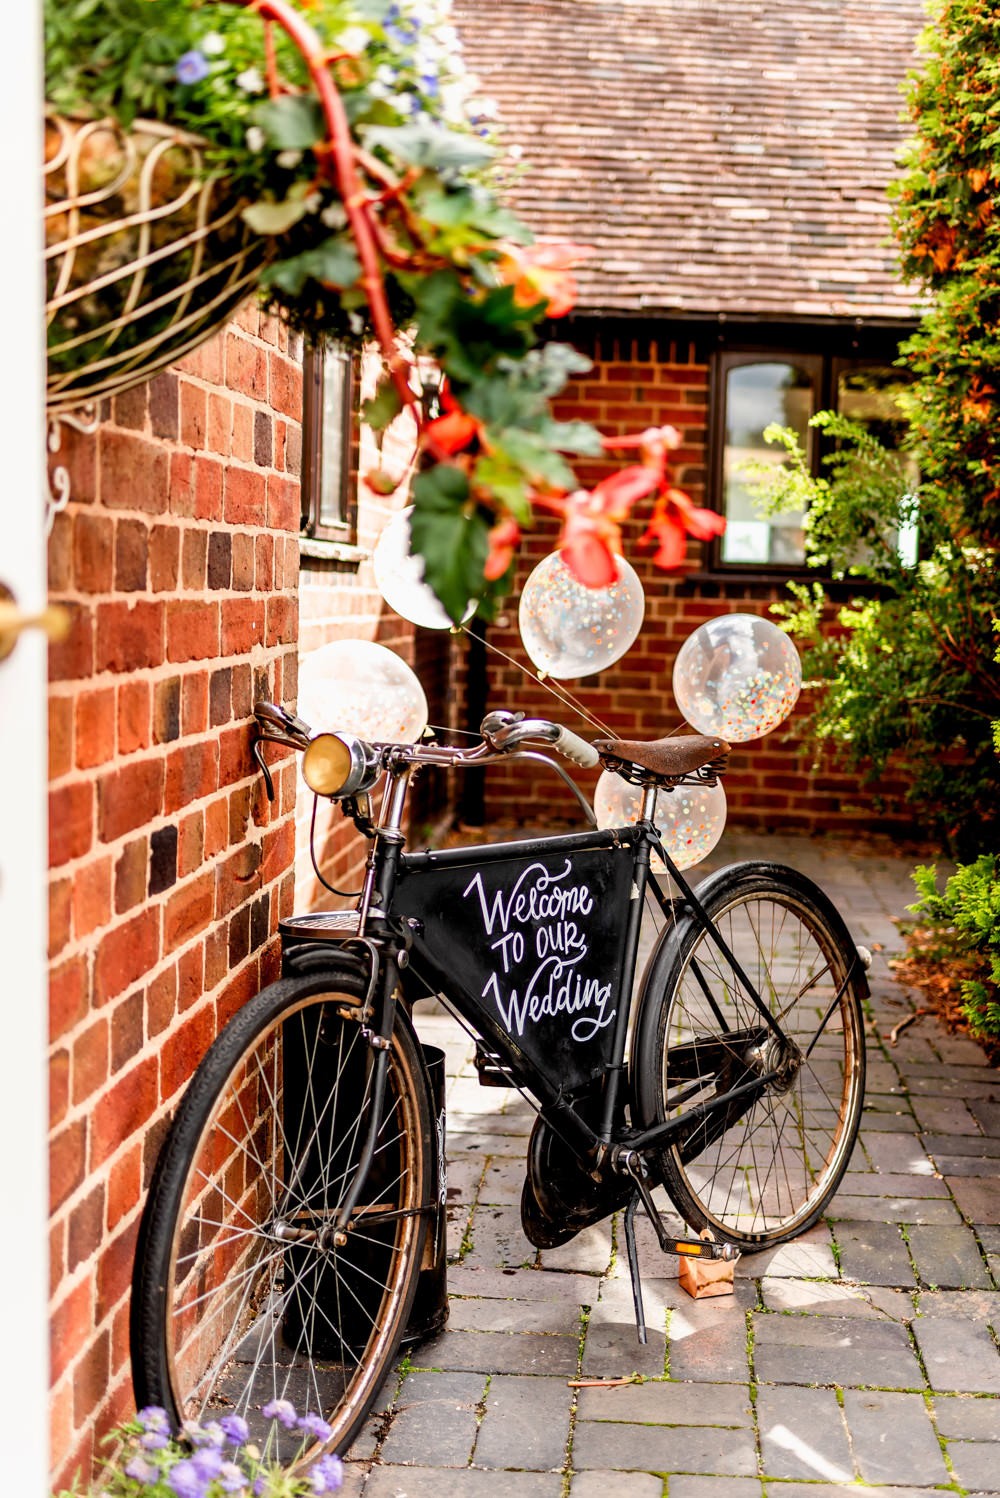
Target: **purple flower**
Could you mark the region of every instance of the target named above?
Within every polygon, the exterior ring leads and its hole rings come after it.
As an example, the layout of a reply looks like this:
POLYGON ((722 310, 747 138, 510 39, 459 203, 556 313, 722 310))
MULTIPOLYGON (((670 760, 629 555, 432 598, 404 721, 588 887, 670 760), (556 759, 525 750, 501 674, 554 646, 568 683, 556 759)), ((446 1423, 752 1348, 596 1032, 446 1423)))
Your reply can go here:
POLYGON ((340 1458, 332 1454, 322 1456, 313 1466, 308 1474, 314 1495, 318 1496, 333 1493, 339 1490, 343 1481, 343 1467, 340 1458))
POLYGON ((241 1416, 234 1414, 228 1414, 221 1417, 218 1423, 227 1439, 236 1446, 244 1445, 249 1439, 250 1433, 247 1421, 241 1416))
POLYGON ((193 1460, 184 1459, 176 1464, 167 1475, 166 1481, 178 1498, 205 1498, 210 1479, 199 1472, 193 1460))
POLYGON ((195 1452, 191 1460, 192 1465, 202 1477, 209 1481, 215 1478, 221 1470, 224 1460, 221 1451, 214 1447, 203 1447, 195 1452))
POLYGON ((170 1438, 167 1431, 155 1429, 149 1429, 141 1436, 139 1444, 145 1451, 153 1451, 162 1449, 168 1445, 170 1438))
POLYGON ((183 1425, 183 1432, 195 1447, 210 1447, 221 1448, 225 1441, 225 1434, 220 1423, 213 1421, 203 1426, 194 1421, 185 1421, 183 1425))
POLYGON ((151 1463, 147 1461, 140 1455, 136 1453, 126 1464, 124 1468, 125 1475, 140 1483, 151 1485, 156 1481, 159 1475, 158 1469, 151 1463))
POLYGON ((322 1441, 329 1440, 332 1434, 332 1427, 316 1413, 309 1412, 299 1418, 297 1425, 298 1430, 304 1434, 309 1434, 322 1441))
POLYGON ((297 1412, 290 1401, 283 1399, 276 1399, 263 1406, 261 1413, 265 1419, 276 1420, 288 1430, 295 1429, 298 1419, 297 1412))
POLYGON ((175 67, 175 76, 182 85, 193 85, 207 77, 210 70, 207 60, 201 51, 193 49, 184 53, 178 60, 175 67))
POLYGON ((137 1422, 145 1430, 160 1430, 169 1432, 169 1419, 166 1412, 162 1407, 154 1406, 147 1406, 137 1413, 137 1422))
POLYGON ((220 1469, 217 1478, 219 1484, 226 1493, 245 1493, 246 1475, 235 1462, 225 1462, 220 1469))

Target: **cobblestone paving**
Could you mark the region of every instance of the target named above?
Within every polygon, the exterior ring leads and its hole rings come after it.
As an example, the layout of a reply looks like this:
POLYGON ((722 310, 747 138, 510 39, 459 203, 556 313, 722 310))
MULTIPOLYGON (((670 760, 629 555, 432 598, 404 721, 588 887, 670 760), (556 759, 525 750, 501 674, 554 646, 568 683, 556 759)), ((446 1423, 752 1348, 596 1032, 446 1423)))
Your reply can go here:
POLYGON ((895 921, 912 898, 910 857, 789 837, 761 841, 728 834, 716 863, 764 854, 810 873, 838 903, 856 940, 872 948, 868 1092, 860 1142, 828 1216, 794 1244, 740 1260, 734 1297, 694 1302, 678 1287, 675 1260, 661 1256, 648 1226, 640 1236, 649 1342, 643 1349, 635 1337, 630 1284, 613 1219, 554 1251, 537 1253, 521 1233, 518 1205, 532 1113, 516 1093, 479 1087, 464 1033, 442 1014, 417 1015, 422 1038, 444 1047, 448 1057, 450 1320, 443 1334, 415 1349, 383 1389, 366 1431, 349 1455, 345 1492, 352 1498, 696 1498, 915 1498, 936 1491, 1000 1498, 1000 1079, 973 1042, 948 1035, 930 1015, 911 1023, 890 1046, 891 1030, 918 1007, 918 997, 895 983, 886 964, 903 947, 895 921), (572 1388, 571 1379, 637 1377, 623 1387, 572 1388))

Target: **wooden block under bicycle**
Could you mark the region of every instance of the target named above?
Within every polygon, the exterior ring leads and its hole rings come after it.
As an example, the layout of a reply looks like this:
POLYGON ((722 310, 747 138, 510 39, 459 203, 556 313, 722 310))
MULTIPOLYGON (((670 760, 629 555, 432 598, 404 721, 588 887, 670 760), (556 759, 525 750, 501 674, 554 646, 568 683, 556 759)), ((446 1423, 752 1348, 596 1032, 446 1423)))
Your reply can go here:
MULTIPOLYGON (((679 1284, 693 1299, 734 1294, 734 1272, 736 1259, 725 1261, 707 1257, 703 1258, 681 1254, 679 1269, 679 1284)), ((701 1241, 712 1242, 711 1233, 706 1229, 700 1235, 701 1241)))

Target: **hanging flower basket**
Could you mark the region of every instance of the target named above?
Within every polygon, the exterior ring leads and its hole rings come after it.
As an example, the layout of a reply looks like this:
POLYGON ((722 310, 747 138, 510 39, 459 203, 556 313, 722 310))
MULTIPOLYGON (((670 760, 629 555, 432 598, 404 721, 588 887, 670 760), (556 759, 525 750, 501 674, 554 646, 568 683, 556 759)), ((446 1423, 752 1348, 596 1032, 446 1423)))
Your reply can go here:
POLYGON ((205 162, 205 142, 195 135, 155 121, 134 120, 127 130, 111 120, 77 120, 51 113, 46 116, 46 238, 48 369, 48 406, 52 415, 132 386, 183 355, 219 328, 256 286, 267 255, 267 242, 251 232, 241 217, 241 202, 232 201, 205 162))

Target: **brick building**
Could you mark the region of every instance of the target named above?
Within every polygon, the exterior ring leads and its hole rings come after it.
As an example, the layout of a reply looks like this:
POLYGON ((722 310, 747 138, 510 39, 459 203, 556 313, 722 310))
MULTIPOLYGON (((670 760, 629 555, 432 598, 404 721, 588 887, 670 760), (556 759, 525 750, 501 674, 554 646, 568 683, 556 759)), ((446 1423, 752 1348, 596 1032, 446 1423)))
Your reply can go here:
MULTIPOLYGON (((250 708, 256 695, 295 705, 300 656, 327 640, 354 635, 391 644, 419 666, 438 723, 458 699, 467 645, 406 627, 378 599, 367 556, 389 509, 362 487, 322 484, 334 442, 349 452, 351 398, 342 363, 307 363, 281 326, 248 306, 220 335, 173 368, 103 404, 96 434, 63 433, 72 498, 56 517, 50 544, 50 595, 73 613, 71 635, 50 653, 52 1455, 57 1481, 87 1467, 100 1434, 131 1405, 127 1341, 130 1272, 144 1184, 178 1095, 220 1024, 277 970, 278 917, 317 900, 292 762, 281 762, 270 806, 250 755, 250 708)), ((512 191, 536 228, 594 246, 569 336, 596 359, 559 414, 587 416, 610 432, 670 421, 684 434, 677 477, 700 503, 726 504, 727 401, 779 399, 794 416, 858 394, 853 372, 884 368, 912 314, 885 247, 882 190, 900 134, 897 90, 920 19, 919 0, 879 0, 874 7, 818 0, 736 7, 679 0, 509 0, 487 7, 456 4, 470 59, 536 166, 512 191)), ((684 575, 663 577, 637 552, 638 517, 626 541, 648 591, 645 632, 623 663, 579 686, 589 710, 623 733, 657 736, 675 724, 668 682, 674 650, 693 625, 724 609, 766 610, 797 565, 795 527, 757 529, 728 495, 739 554, 692 552, 684 575)), ((734 821, 811 828, 872 822, 872 803, 828 770, 810 772, 781 738, 740 756, 728 783, 734 821)), ((555 711, 512 666, 489 669, 490 702, 555 711)), ((335 817, 322 833, 325 867, 339 884, 357 872, 357 847, 335 817)), ((554 779, 532 785, 517 781, 517 812, 558 818, 571 810, 554 779)), ((496 771, 488 783, 487 812, 513 812, 511 783, 496 771)), ((517 654, 514 610, 489 628, 488 641, 517 654)), ((553 532, 542 525, 527 544, 522 571, 551 548, 553 532)), ((880 815, 890 824, 905 817, 890 787, 880 815)), ((475 653, 466 700, 483 685, 475 653)))
MULTIPOLYGON (((767 456, 761 432, 774 419, 796 428, 809 441, 814 468, 821 455, 807 417, 831 406, 891 426, 899 340, 914 326, 914 300, 898 277, 889 234, 886 188, 904 135, 901 88, 924 16, 920 0, 783 0, 735 5, 702 0, 505 0, 490 6, 455 0, 467 61, 498 105, 503 138, 527 163, 510 187, 513 204, 538 234, 591 247, 577 273, 579 296, 574 314, 551 328, 595 361, 561 401, 559 416, 585 418, 612 435, 670 422, 683 434, 674 476, 695 501, 727 514, 727 535, 715 545, 691 544, 684 574, 660 574, 636 543, 644 527, 640 505, 626 532, 625 554, 638 570, 646 592, 646 622, 638 642, 618 666, 570 684, 587 709, 624 736, 657 737, 678 725, 670 674, 678 646, 696 625, 720 612, 763 612, 786 595, 787 579, 805 576, 800 517, 761 520, 739 481, 740 459, 767 456)), ((792 725, 733 754, 726 782, 731 821, 746 826, 817 830, 910 824, 900 784, 867 788, 801 755, 792 725)), ((491 656, 489 698, 547 712, 554 704, 499 658, 491 656)), ((525 805, 525 787, 495 772, 486 799, 491 816, 525 805)), ((555 529, 542 525, 525 546, 515 591, 553 542, 555 529)), ((509 655, 520 653, 513 609, 487 635, 509 655)), ((573 810, 554 782, 538 788, 537 808, 573 810)), ((594 462, 580 470, 589 484, 610 470, 594 462)))

